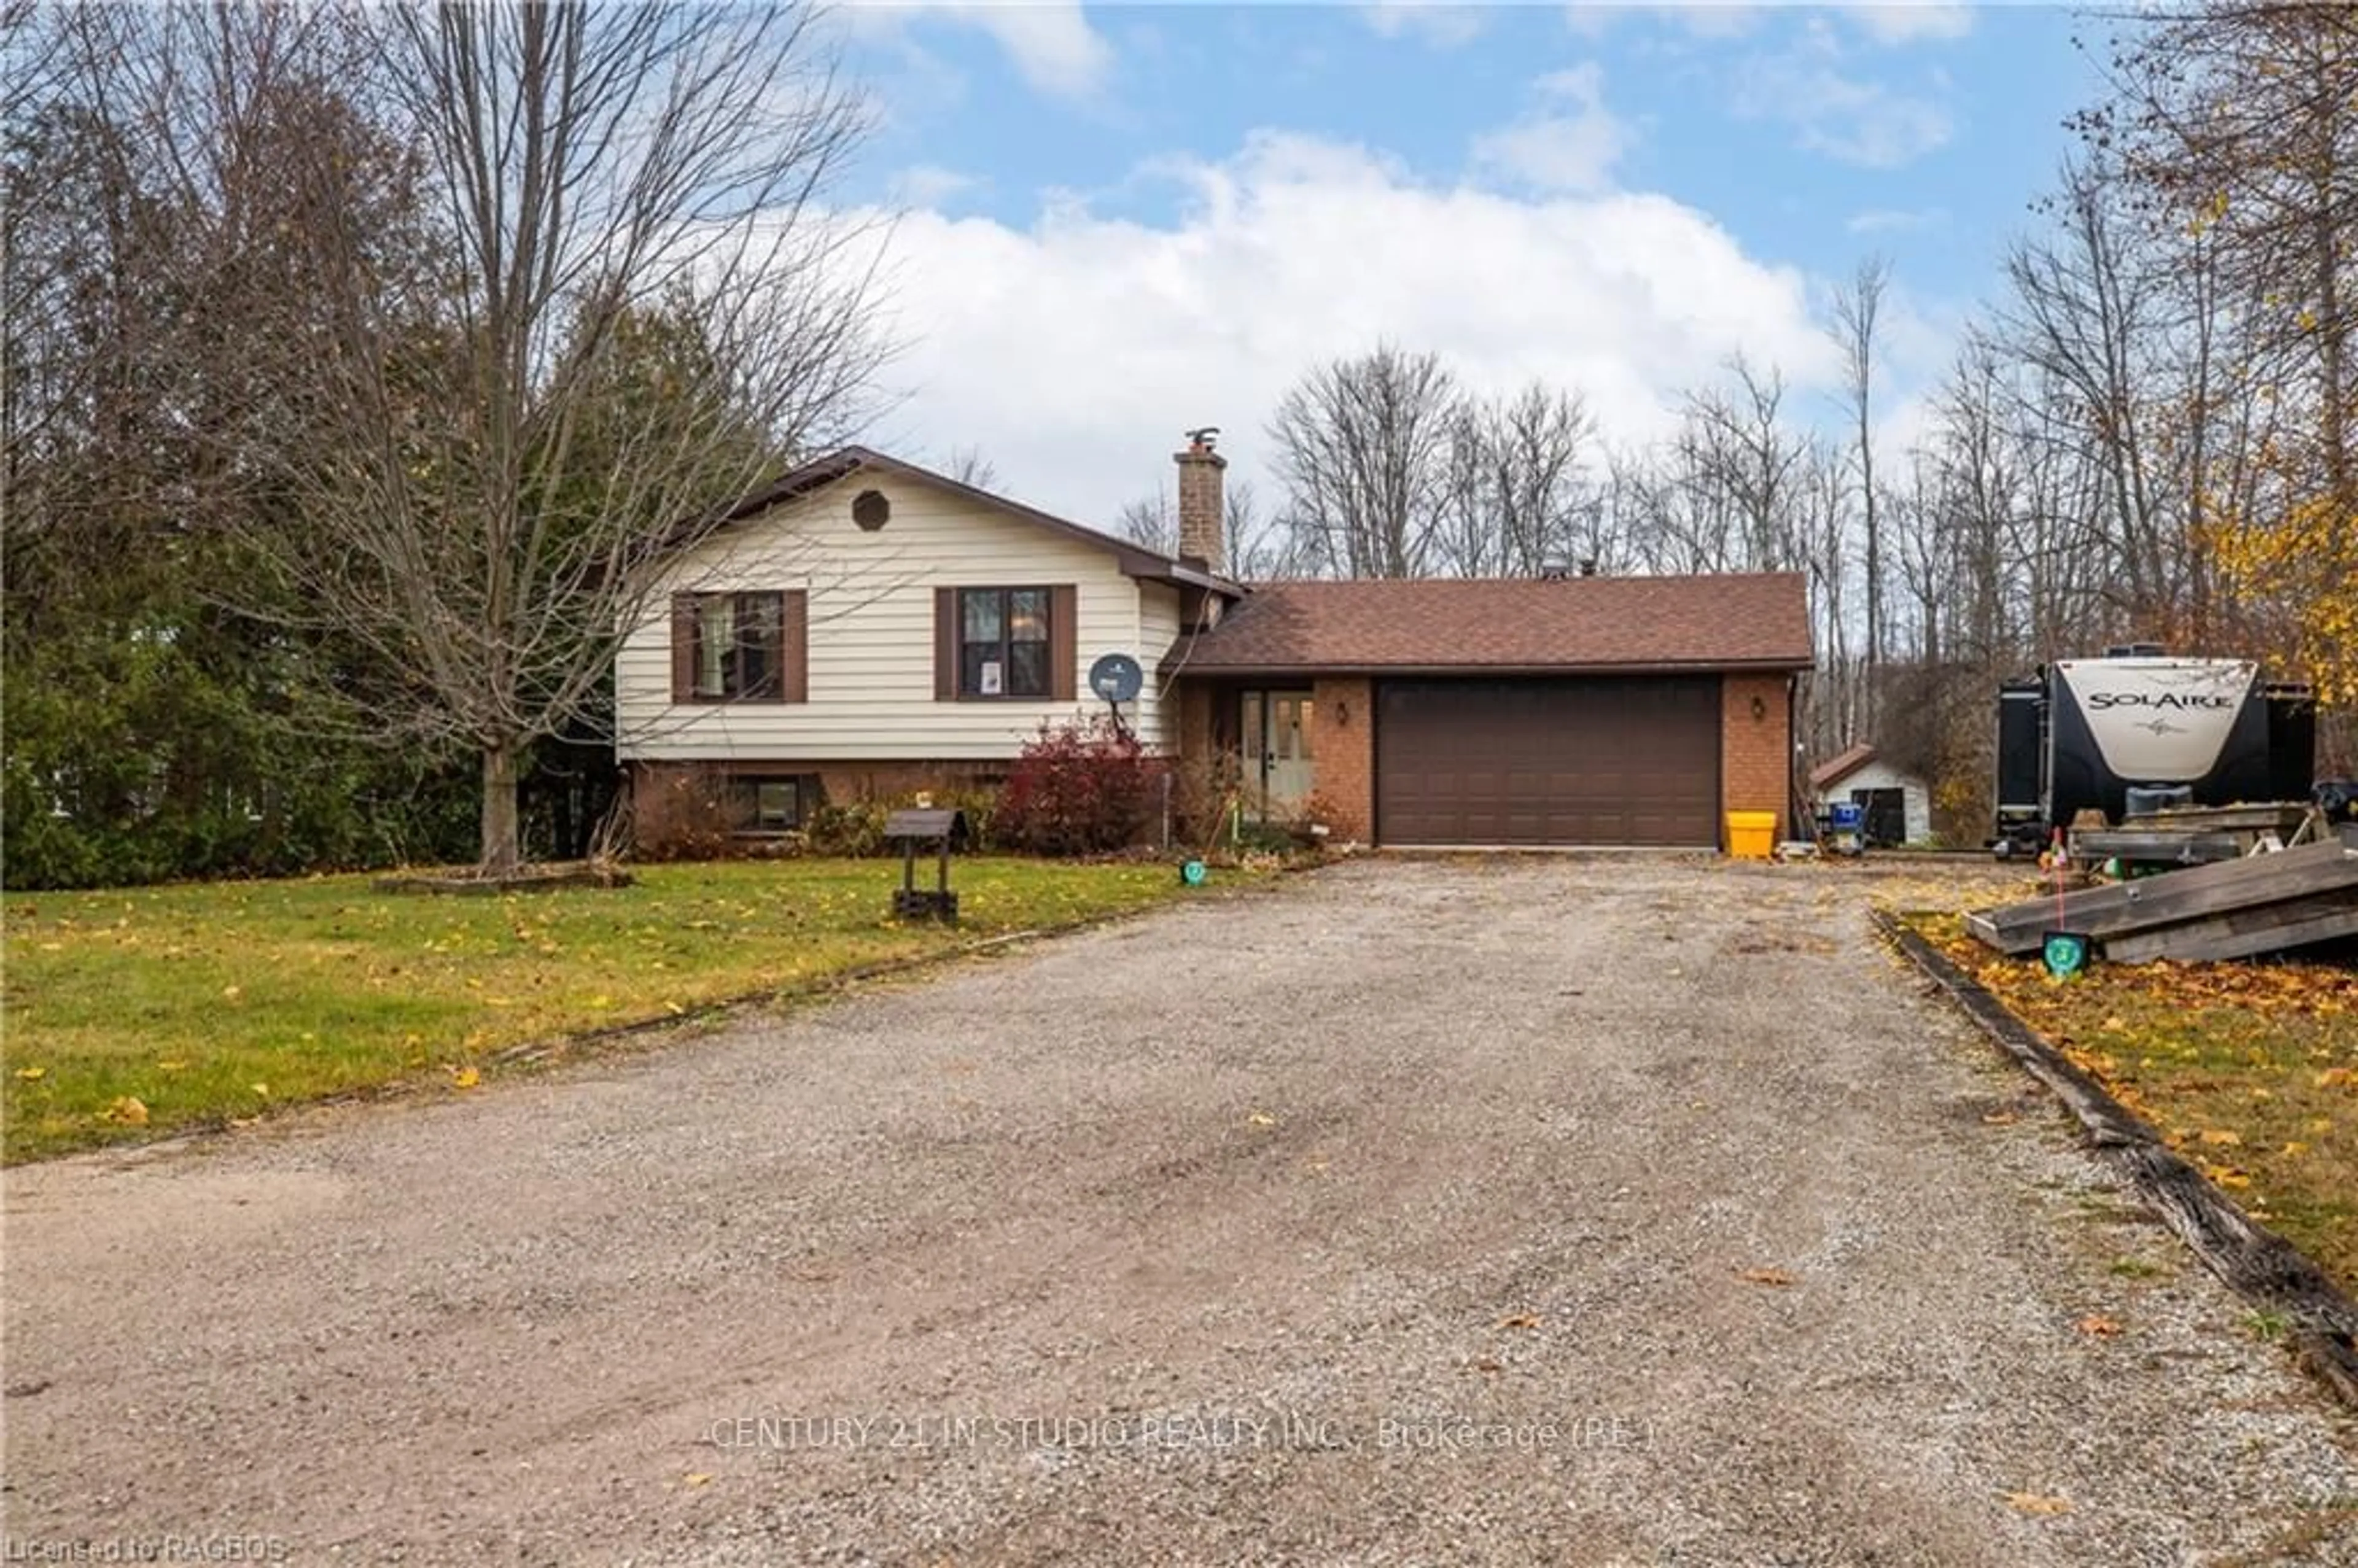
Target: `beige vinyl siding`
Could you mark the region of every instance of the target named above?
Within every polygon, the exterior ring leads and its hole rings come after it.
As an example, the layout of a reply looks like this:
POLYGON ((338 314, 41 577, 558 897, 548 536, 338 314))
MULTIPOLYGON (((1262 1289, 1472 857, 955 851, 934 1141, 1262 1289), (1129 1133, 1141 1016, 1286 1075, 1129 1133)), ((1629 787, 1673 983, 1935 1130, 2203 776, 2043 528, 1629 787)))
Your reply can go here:
MULTIPOLYGON (((1139 590, 1141 633, 1134 648, 1125 649, 1140 660, 1144 675, 1141 697, 1136 705, 1124 705, 1123 717, 1150 746, 1161 747, 1167 740, 1175 744, 1175 730, 1165 736, 1165 710, 1175 712, 1175 693, 1166 693, 1157 665, 1177 642, 1181 625, 1179 590, 1165 583, 1141 582, 1135 584, 1139 590)), ((1084 670, 1093 656, 1085 650, 1082 660, 1084 670)))
MULTIPOLYGON (((617 661, 618 753, 624 761, 985 761, 1011 758, 1042 722, 1103 708, 1087 691, 1087 665, 1106 651, 1132 654, 1152 673, 1176 633, 1176 591, 1128 579, 1110 554, 916 481, 858 473, 714 536, 674 563, 642 622, 626 637, 617 661), (1062 586, 1076 589, 1076 702, 1008 700, 936 701, 934 692, 936 588, 1062 586), (809 700, 792 704, 675 705, 671 699, 669 605, 673 592, 800 588, 808 593, 809 700), (880 532, 861 532, 849 517, 853 497, 873 488, 890 498, 891 519, 880 532), (1141 638, 1141 589, 1167 597, 1167 606, 1151 612, 1141 638)), ((1161 744, 1161 712, 1141 708, 1134 721, 1149 745, 1161 744)))

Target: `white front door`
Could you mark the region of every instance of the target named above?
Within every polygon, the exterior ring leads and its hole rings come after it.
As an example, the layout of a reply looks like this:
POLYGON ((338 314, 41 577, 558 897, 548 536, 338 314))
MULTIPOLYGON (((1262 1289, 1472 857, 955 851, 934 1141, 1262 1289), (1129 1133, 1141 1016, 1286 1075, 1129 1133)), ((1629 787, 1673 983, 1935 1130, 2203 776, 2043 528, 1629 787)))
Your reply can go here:
POLYGON ((1302 691, 1248 691, 1242 694, 1241 729, 1244 746, 1244 782, 1249 797, 1257 789, 1261 818, 1283 822, 1296 816, 1314 786, 1311 742, 1313 694, 1302 691))

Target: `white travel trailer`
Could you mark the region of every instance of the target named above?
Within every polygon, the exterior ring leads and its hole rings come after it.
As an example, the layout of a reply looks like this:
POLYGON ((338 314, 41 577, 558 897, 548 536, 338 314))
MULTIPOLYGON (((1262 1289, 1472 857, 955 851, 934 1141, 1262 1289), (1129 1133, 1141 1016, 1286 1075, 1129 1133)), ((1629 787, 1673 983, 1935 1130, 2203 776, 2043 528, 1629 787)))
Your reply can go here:
POLYGON ((2208 806, 2308 798, 2311 789, 2315 743, 2315 694, 2305 685, 2264 682, 2252 661, 2170 657, 2152 643, 2110 650, 2103 658, 2056 661, 2030 679, 2007 682, 1998 695, 1996 849, 2036 849, 2056 827, 2069 827, 2081 812, 2095 808, 2115 824, 2127 813, 2130 790, 2159 792, 2159 797, 2208 806))

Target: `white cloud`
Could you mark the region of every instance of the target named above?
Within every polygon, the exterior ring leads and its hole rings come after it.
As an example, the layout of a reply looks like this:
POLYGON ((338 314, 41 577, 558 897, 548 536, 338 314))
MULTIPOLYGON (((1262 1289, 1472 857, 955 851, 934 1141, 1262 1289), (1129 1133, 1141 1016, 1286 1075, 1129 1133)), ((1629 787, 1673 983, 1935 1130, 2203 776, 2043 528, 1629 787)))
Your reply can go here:
POLYGON ((1378 34, 1389 38, 1413 38, 1438 48, 1449 49, 1463 46, 1480 35, 1487 20, 1481 6, 1468 4, 1436 4, 1420 0, 1374 0, 1359 8, 1361 16, 1378 34))
POLYGON ((871 33, 896 31, 919 17, 937 18, 983 30, 994 38, 1029 84, 1040 91, 1062 97, 1085 98, 1097 94, 1107 83, 1116 60, 1112 46, 1088 21, 1080 0, 958 0, 932 4, 863 4, 856 0, 842 13, 855 30, 871 33))
POLYGON ((1742 37, 1753 31, 1762 21, 1764 7, 1759 5, 1735 3, 1730 0, 1707 0, 1704 3, 1683 4, 1671 7, 1681 27, 1693 37, 1708 39, 1723 39, 1742 37))
POLYGON ((1632 139, 1628 128, 1604 104, 1602 70, 1592 61, 1541 78, 1533 86, 1541 103, 1512 124, 1477 138, 1473 150, 1476 166, 1536 189, 1579 192, 1608 189, 1613 168, 1632 139))
POLYGON ((916 452, 977 448, 993 462, 1008 492, 1085 522, 1108 523, 1121 504, 1166 482, 1178 435, 1192 425, 1219 424, 1237 479, 1266 475, 1265 421, 1288 384, 1320 360, 1366 350, 1380 339, 1441 352, 1471 385, 1497 390, 1537 376, 1585 391, 1611 438, 1640 441, 1668 427, 1678 392, 1713 378, 1734 351, 1781 367, 1798 388, 1824 387, 1833 376, 1833 350, 1810 316, 1810 286, 1798 272, 1757 262, 1707 216, 1660 196, 1628 193, 1527 200, 1468 187, 1420 184, 1396 163, 1361 147, 1264 132, 1227 161, 1165 160, 1154 176, 1181 183, 1182 214, 1165 224, 1099 216, 1067 198, 1024 227, 918 211, 900 220, 893 239, 894 328, 908 346, 889 374, 904 397, 869 438, 882 448, 916 452))
POLYGON ((1855 234, 1917 232, 1945 226, 1950 215, 1944 208, 1934 207, 1916 210, 1887 209, 1871 210, 1853 214, 1845 222, 1846 232, 1855 234))
POLYGON ((940 208, 957 197, 981 189, 987 183, 974 177, 936 165, 920 163, 900 170, 892 179, 892 195, 897 201, 912 207, 940 208))
POLYGON ((1877 3, 1850 5, 1844 8, 1861 28, 1876 39, 1886 44, 1903 44, 1931 40, 1945 41, 1963 38, 1972 31, 1974 19, 1971 6, 1935 0, 1880 0, 1877 3))
MULTIPOLYGON (((1684 0, 1681 3, 1647 5, 1617 3, 1614 0, 1572 0, 1565 14, 1573 29, 1585 36, 1599 37, 1625 19, 1635 17, 1668 22, 1696 39, 1723 40, 1749 35, 1777 11, 1817 11, 1811 0, 1684 0)), ((1943 0, 1867 0, 1839 7, 1862 31, 1879 43, 1895 45, 1957 39, 1970 34, 1974 21, 1972 5, 1943 0)))
POLYGON ((1661 5, 1615 4, 1615 0, 1574 0, 1566 8, 1566 20, 1574 32, 1589 38, 1602 37, 1624 19, 1638 18, 1671 22, 1693 38, 1709 40, 1734 38, 1750 33, 1760 22, 1768 6, 1747 0, 1689 0, 1683 4, 1661 5))
POLYGON ((1945 103, 1844 70, 1842 43, 1823 20, 1814 18, 1793 47, 1755 57, 1743 67, 1736 82, 1732 108, 1739 115, 1781 121, 1793 126, 1801 145, 1846 162, 1879 168, 1897 168, 1948 143, 1954 132, 1953 121, 1945 103))

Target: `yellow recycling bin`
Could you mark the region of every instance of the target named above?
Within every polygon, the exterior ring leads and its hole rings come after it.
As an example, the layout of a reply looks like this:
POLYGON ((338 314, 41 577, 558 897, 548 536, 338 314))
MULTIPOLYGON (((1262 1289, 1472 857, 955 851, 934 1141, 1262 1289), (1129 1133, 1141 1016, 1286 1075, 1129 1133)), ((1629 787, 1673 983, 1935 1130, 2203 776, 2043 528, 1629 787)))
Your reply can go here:
POLYGON ((1773 858, 1778 818, 1774 812, 1732 811, 1726 814, 1728 853, 1735 858, 1767 860, 1773 858))

